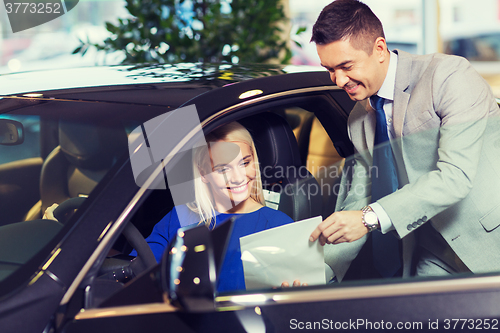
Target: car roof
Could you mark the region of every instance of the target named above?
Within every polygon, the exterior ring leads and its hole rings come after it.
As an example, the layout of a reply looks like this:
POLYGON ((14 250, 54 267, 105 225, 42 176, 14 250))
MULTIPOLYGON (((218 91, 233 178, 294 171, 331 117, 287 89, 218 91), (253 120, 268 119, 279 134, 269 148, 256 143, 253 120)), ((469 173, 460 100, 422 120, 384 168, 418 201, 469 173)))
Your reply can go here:
POLYGON ((96 87, 128 86, 132 85, 145 84, 161 85, 167 83, 173 84, 190 82, 192 86, 199 85, 203 86, 218 87, 259 77, 277 75, 289 72, 309 70, 314 67, 302 68, 294 66, 255 64, 251 65, 218 64, 186 63, 179 64, 144 64, 71 68, 43 70, 36 71, 5 74, 0 75, 3 87, 0 95, 15 95, 39 92, 45 92, 47 96, 54 96, 63 90, 96 87))
MULTIPOLYGON (((3 88, 0 94, 0 98, 9 99, 13 108, 27 98, 32 103, 62 100, 71 101, 84 101, 166 107, 170 109, 178 107, 210 91, 217 90, 215 94, 211 93, 208 99, 202 99, 203 103, 211 104, 210 109, 230 105, 242 100, 241 93, 255 89, 262 89, 262 96, 287 90, 315 86, 332 85, 328 74, 322 67, 306 66, 255 64, 249 65, 185 63, 186 64, 145 64, 113 66, 102 66, 66 69, 47 70, 0 75, 3 88)), ((12 108, 4 104, 3 112, 12 108)))

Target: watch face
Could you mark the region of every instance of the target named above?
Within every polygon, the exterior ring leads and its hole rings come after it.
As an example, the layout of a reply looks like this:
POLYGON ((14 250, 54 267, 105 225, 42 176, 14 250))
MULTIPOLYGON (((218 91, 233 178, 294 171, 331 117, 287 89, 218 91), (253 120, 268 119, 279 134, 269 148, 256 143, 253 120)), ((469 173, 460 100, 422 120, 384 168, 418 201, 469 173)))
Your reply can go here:
POLYGON ((378 220, 377 215, 373 212, 366 212, 365 215, 365 222, 370 225, 374 225, 378 224, 378 220))

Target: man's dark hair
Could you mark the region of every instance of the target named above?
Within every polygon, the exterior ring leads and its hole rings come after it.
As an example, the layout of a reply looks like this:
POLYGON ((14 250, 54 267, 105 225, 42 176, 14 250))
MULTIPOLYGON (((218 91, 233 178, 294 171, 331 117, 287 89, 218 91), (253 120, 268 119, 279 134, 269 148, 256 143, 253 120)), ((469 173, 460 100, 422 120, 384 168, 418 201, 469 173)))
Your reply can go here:
POLYGON ((371 55, 373 48, 373 44, 378 37, 385 37, 382 25, 380 21, 366 4, 356 0, 336 0, 325 7, 322 11, 313 27, 311 42, 321 45, 325 45, 340 40, 349 40, 351 44, 354 48, 363 50, 371 55))

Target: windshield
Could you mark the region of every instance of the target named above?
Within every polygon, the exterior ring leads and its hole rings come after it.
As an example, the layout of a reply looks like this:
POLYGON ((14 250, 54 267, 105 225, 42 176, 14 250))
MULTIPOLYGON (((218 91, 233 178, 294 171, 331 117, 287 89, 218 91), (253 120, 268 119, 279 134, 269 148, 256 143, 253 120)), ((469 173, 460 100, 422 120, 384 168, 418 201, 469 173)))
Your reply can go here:
POLYGON ((97 103, 33 99, 32 98, 0 98, 0 171, 0 212, 2 217, 0 221, 0 280, 5 279, 25 264, 33 265, 30 270, 32 275, 42 262, 33 259, 45 260, 54 249, 62 235, 57 236, 71 216, 74 209, 69 209, 57 218, 48 219, 44 212, 55 203, 55 207, 72 198, 86 198, 92 195, 93 190, 102 180, 118 159, 125 155, 128 149, 127 140, 128 133, 148 116, 146 112, 133 112, 142 108, 138 105, 132 110, 123 105, 110 103, 97 103))

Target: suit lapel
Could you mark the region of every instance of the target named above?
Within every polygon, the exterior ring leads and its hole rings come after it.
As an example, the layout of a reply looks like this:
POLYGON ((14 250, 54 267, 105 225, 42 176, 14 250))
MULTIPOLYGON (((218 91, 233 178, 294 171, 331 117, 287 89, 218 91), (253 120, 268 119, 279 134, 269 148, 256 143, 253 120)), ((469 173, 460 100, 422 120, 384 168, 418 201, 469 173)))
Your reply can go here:
POLYGON ((402 137, 403 129, 407 108, 409 101, 410 95, 407 91, 410 84, 412 62, 410 54, 396 50, 395 51, 398 55, 398 61, 396 73, 396 78, 394 96, 393 113, 394 127, 395 133, 397 138, 402 137))
POLYGON ((376 121, 375 118, 375 113, 367 99, 360 102, 366 114, 363 120, 363 127, 365 143, 366 147, 371 151, 373 150, 375 134, 375 129, 374 125, 376 121))

